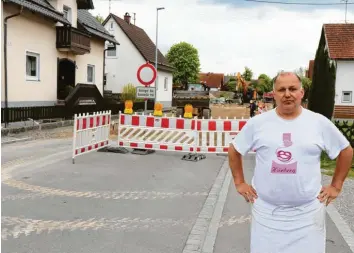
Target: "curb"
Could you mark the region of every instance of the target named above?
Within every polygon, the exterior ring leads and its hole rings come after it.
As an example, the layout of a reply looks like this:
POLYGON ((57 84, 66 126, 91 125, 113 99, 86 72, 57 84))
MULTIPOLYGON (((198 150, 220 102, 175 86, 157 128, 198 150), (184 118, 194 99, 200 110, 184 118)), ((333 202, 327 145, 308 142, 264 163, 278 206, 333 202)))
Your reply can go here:
POLYGON ((1 145, 5 145, 19 142, 23 142, 31 140, 33 140, 33 137, 26 137, 28 138, 24 138, 12 140, 9 141, 1 142, 1 145))

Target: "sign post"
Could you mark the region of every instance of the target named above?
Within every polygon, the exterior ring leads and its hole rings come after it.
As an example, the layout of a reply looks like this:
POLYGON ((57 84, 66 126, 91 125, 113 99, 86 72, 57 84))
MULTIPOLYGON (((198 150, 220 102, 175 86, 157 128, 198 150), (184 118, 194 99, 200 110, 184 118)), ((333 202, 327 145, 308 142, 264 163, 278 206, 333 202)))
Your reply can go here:
POLYGON ((144 111, 146 114, 147 108, 147 101, 150 97, 150 99, 156 98, 156 87, 149 87, 151 84, 155 82, 157 76, 157 72, 154 66, 148 62, 139 67, 137 73, 137 78, 140 83, 146 87, 137 87, 136 92, 136 97, 139 98, 144 98, 145 100, 145 106, 144 111))

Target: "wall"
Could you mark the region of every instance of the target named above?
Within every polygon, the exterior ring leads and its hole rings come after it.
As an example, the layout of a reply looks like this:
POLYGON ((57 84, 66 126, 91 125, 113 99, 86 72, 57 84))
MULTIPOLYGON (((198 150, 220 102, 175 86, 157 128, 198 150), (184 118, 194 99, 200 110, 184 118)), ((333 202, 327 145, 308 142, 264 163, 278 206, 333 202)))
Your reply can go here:
POLYGON ((57 10, 60 12, 63 12, 63 6, 65 5, 71 8, 72 14, 71 20, 72 22, 72 26, 76 28, 77 26, 77 2, 74 0, 49 0, 48 2, 57 10))
POLYGON ((99 39, 97 38, 91 37, 91 52, 88 54, 80 55, 76 56, 76 62, 77 66, 76 73, 76 83, 87 83, 87 66, 88 64, 96 66, 95 67, 95 83, 102 95, 103 95, 103 59, 104 41, 103 39, 99 39))
MULTIPOLYGON (((137 86, 142 86, 137 79, 137 71, 140 66, 146 62, 146 61, 127 36, 120 28, 116 22, 113 22, 113 31, 110 27, 113 20, 112 17, 105 25, 106 30, 112 34, 120 44, 117 48, 117 57, 106 57, 106 65, 107 81, 106 90, 110 90, 114 93, 121 93, 125 84, 131 83, 137 86)), ((157 97, 157 101, 162 102, 165 107, 171 106, 172 96, 172 73, 158 71, 159 88, 156 93, 157 97), (169 86, 167 91, 164 90, 164 77, 168 77, 169 86)), ((153 83, 151 87, 156 86, 153 83)))
POLYGON ((354 61, 338 61, 337 63, 336 84, 336 88, 335 105, 337 105, 354 106, 354 61), (352 91, 352 102, 350 103, 343 103, 342 100, 342 91, 352 91))
MULTIPOLYGON (((57 59, 55 23, 37 14, 32 14, 24 8, 21 15, 8 20, 8 44, 7 48, 8 52, 7 58, 8 76, 8 91, 9 107, 18 106, 54 105, 56 98, 57 59), (40 81, 26 81, 26 50, 40 54, 40 58, 39 62, 40 68, 39 73, 40 77, 40 81)), ((17 13, 19 8, 14 5, 4 4, 3 9, 4 16, 8 16, 17 13)), ((2 107, 4 100, 4 96, 2 96, 2 107)), ((4 81, 2 81, 2 87, 4 87, 4 81)), ((4 38, 2 35, 2 42, 4 38)))
POLYGON ((158 83, 157 96, 156 100, 159 102, 161 102, 163 104, 164 108, 173 106, 172 105, 172 74, 168 72, 160 71, 158 69, 158 78, 157 76, 158 83), (168 80, 167 90, 164 89, 164 85, 165 77, 169 78, 168 79, 167 82, 168 80))
POLYGON ((145 59, 141 55, 135 47, 130 40, 114 21, 113 32, 110 28, 110 24, 112 20, 111 18, 105 25, 106 30, 115 36, 116 40, 121 44, 117 46, 117 57, 106 57, 106 61, 107 83, 105 89, 110 90, 114 93, 122 93, 123 88, 126 84, 131 83, 137 86, 141 86, 137 79, 136 73, 140 65, 145 63, 145 59))
MULTIPOLYGON (((76 73, 76 83, 87 83, 87 64, 95 65, 95 82, 102 95, 103 69, 103 60, 104 40, 91 38, 91 53, 83 55, 76 56, 69 52, 59 52, 56 48, 56 31, 54 22, 39 15, 30 13, 24 9, 23 13, 19 16, 9 20, 8 25, 8 103, 9 107, 34 106, 52 106, 56 104, 57 100, 57 58, 68 58, 75 61, 77 66, 76 73), (40 81, 26 81, 26 50, 40 54, 39 66, 40 81)), ((17 8, 13 5, 5 4, 3 10, 4 15, 7 16, 18 12, 19 8, 17 8)), ((4 92, 2 92, 2 107, 4 106, 4 92)), ((2 91, 4 90, 4 78, 2 78, 2 91)), ((4 76, 4 69, 2 68, 2 76, 4 76)), ((4 37, 2 33, 2 43, 4 37)))

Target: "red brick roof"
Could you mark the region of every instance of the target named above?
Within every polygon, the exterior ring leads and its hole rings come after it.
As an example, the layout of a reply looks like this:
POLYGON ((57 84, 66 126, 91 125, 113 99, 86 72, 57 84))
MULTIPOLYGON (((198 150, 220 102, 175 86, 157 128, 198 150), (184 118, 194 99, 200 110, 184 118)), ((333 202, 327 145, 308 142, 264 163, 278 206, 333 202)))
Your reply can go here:
POLYGON ((354 59, 354 24, 325 24, 323 26, 326 38, 326 40, 329 50, 329 57, 333 59, 354 59))
POLYGON ((223 84, 224 78, 224 74, 222 73, 200 73, 199 76, 199 81, 202 82, 206 82, 206 85, 211 88, 221 88, 221 87, 223 84))
MULTIPOLYGON (((143 29, 131 23, 126 22, 125 20, 111 13, 106 19, 103 23, 104 24, 112 17, 118 25, 127 36, 137 49, 144 58, 145 60, 155 64, 155 53, 156 47, 154 43, 143 29)), ((158 49, 158 68, 163 69, 169 71, 173 71, 169 63, 162 53, 158 49)))

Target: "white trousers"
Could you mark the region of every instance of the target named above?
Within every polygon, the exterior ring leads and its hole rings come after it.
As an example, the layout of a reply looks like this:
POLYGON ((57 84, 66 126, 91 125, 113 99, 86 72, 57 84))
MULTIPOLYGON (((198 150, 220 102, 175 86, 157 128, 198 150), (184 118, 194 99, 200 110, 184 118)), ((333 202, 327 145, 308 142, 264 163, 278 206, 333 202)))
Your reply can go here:
POLYGON ((326 211, 325 204, 316 199, 310 203, 305 205, 293 207, 279 206, 272 205, 258 198, 255 202, 252 207, 251 236, 251 248, 250 253, 325 253, 326 237, 326 211))

